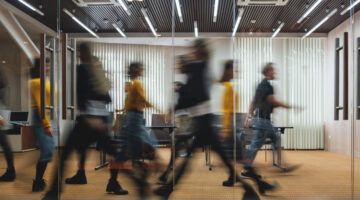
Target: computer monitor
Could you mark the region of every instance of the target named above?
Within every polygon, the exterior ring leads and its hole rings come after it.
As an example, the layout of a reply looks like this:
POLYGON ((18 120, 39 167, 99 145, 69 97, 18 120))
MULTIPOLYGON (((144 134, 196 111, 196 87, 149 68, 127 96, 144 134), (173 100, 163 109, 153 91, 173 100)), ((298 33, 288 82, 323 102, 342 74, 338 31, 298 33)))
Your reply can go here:
POLYGON ((29 112, 11 112, 10 117, 10 123, 17 123, 15 124, 22 123, 27 123, 28 121, 28 116, 29 112))

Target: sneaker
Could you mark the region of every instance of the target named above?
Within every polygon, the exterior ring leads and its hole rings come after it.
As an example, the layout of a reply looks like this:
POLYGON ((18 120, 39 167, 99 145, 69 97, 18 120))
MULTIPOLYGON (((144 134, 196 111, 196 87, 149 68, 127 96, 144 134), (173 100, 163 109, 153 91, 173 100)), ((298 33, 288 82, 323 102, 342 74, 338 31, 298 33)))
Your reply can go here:
MULTIPOLYGON (((244 178, 253 178, 253 174, 250 172, 246 170, 242 171, 240 175, 244 178)), ((256 173, 257 178, 261 179, 263 177, 261 175, 257 174, 256 173)))
POLYGON ((287 173, 292 172, 296 170, 301 167, 301 164, 295 164, 297 165, 292 165, 285 168, 283 168, 282 172, 283 172, 287 173))
POLYGON ((46 185, 45 180, 43 179, 39 180, 34 180, 33 183, 32 187, 32 191, 35 192, 43 191, 45 189, 46 185))
POLYGON ((78 171, 74 176, 66 179, 65 182, 67 184, 87 184, 87 179, 84 171, 78 171))
POLYGON ((226 187, 232 187, 235 183, 240 181, 240 179, 241 178, 237 177, 234 183, 234 178, 230 176, 226 181, 223 181, 222 185, 226 187))
POLYGON ((279 188, 278 184, 275 182, 274 184, 270 184, 264 181, 260 181, 258 184, 258 186, 260 194, 264 195, 267 191, 273 191, 279 188))
POLYGON ((108 182, 106 189, 106 192, 109 193, 119 195, 127 195, 128 193, 128 191, 123 189, 117 180, 111 180, 111 178, 108 182))
POLYGON ((0 177, 0 182, 11 182, 15 180, 16 176, 15 170, 11 170, 7 169, 5 173, 0 177))
POLYGON ((154 190, 154 194, 155 194, 162 197, 162 199, 169 199, 170 194, 172 193, 173 189, 171 185, 164 185, 159 187, 154 190))

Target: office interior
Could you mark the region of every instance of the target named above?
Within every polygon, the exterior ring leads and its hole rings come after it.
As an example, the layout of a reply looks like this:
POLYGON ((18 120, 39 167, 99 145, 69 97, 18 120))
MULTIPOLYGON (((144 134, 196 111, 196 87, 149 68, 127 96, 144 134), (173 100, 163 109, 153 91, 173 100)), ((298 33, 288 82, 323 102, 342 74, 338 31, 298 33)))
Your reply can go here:
MULTIPOLYGON (((275 63, 277 79, 272 81, 276 96, 283 101, 300 109, 275 109, 271 119, 275 127, 281 127, 281 163, 268 145, 264 145, 257 155, 255 163, 263 177, 270 181, 276 181, 281 187, 260 199, 360 199, 360 0, 166 0, 0 0, 0 67, 8 83, 2 92, 4 97, 1 113, 8 121, 6 130, 2 130, 7 136, 12 147, 17 177, 14 182, 0 182, 0 199, 41 199, 44 193, 31 193, 32 180, 39 151, 31 121, 31 96, 29 87, 30 71, 34 58, 41 58, 41 81, 50 83, 50 96, 42 95, 41 100, 49 100, 49 105, 43 104, 41 109, 50 117, 57 152, 61 151, 68 133, 74 126, 78 110, 76 103, 76 68, 80 61, 78 55, 78 44, 85 42, 91 44, 93 55, 99 58, 107 77, 111 82, 110 95, 113 101, 106 107, 111 114, 110 127, 120 118, 126 96, 124 87, 127 81, 127 68, 131 62, 142 62, 145 70, 141 79, 148 98, 158 109, 146 109, 144 113, 145 123, 158 142, 156 146, 162 165, 150 175, 149 181, 151 188, 156 187, 157 177, 172 155, 171 151, 174 147, 175 137, 172 129, 150 129, 157 126, 170 125, 176 126, 174 113, 169 117, 164 117, 173 107, 175 97, 174 82, 186 82, 187 78, 176 70, 179 56, 191 53, 192 42, 200 38, 206 40, 210 50, 210 57, 208 61, 212 112, 221 118, 224 87, 219 83, 226 60, 234 60, 234 77, 232 81, 234 90, 239 95, 234 113, 247 113, 257 86, 263 78, 261 72, 265 63, 275 63), (286 172, 281 166, 300 165, 297 170, 286 172)), ((226 170, 217 155, 213 153, 210 146, 205 146, 193 154, 189 171, 176 187, 170 199, 241 199, 244 191, 239 186, 223 187, 221 183, 227 178, 226 170)), ((95 144, 90 147, 86 165, 88 183, 84 185, 65 185, 60 199, 138 199, 136 187, 126 176, 119 175, 120 184, 130 192, 122 196, 106 194, 105 189, 108 178, 107 162, 113 158, 97 149, 95 144)), ((73 175, 77 171, 78 158, 74 155, 69 160, 65 178, 73 175)), ((55 153, 44 178, 50 183, 52 167, 59 157, 55 153)), ((0 173, 6 170, 4 154, 0 152, 0 173)), ((234 155, 232 159, 238 173, 242 172, 242 164, 237 162, 234 155)), ((243 122, 234 116, 234 126, 242 126, 243 122)), ((161 199, 150 191, 147 199, 161 199)), ((117 133, 110 131, 111 136, 117 133)))

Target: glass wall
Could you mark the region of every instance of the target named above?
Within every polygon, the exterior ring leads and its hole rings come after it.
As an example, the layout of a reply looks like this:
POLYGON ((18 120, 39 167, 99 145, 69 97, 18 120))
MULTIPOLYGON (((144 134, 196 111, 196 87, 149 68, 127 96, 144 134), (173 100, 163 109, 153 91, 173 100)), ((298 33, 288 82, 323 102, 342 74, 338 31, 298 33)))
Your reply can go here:
POLYGON ((358 0, 332 1, 311 0, 307 1, 286 0, 276 1, 244 0, 114 0, 100 1, 70 0, 54 1, 38 0, 0 1, 0 99, 0 148, 0 187, 4 188, 0 199, 40 199, 44 196, 62 199, 156 199, 161 197, 172 199, 224 199, 253 198, 258 195, 260 199, 360 199, 360 134, 359 130, 360 106, 359 88, 360 80, 360 5, 358 0))

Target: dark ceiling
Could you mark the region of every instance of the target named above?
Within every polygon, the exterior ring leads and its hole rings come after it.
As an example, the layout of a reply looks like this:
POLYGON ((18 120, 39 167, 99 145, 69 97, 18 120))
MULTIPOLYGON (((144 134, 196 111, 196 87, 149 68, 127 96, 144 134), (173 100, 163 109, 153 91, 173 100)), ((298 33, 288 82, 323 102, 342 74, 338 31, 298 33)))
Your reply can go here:
MULTIPOLYGON (((144 7, 148 8, 151 19, 158 32, 171 32, 172 28, 172 0, 144 0, 140 2, 135 1, 130 3, 125 0, 132 14, 130 16, 119 6, 103 6, 79 7, 70 0, 52 0, 28 0, 26 1, 37 7, 42 6, 41 10, 46 14, 43 17, 31 11, 15 0, 5 0, 14 5, 42 22, 56 31, 57 15, 61 15, 60 22, 63 32, 79 33, 86 32, 62 11, 63 7, 70 11, 90 28, 99 32, 116 32, 111 23, 116 22, 121 25, 125 32, 150 32, 141 13, 141 8, 144 7), (59 4, 61 8, 61 13, 57 8, 59 4)), ((349 5, 350 0, 324 0, 299 26, 296 22, 306 11, 316 0, 290 0, 286 6, 249 6, 245 7, 245 11, 239 27, 238 32, 271 32, 279 26, 279 21, 286 23, 281 32, 305 32, 305 29, 310 29, 322 20, 331 11, 336 8, 339 10, 334 16, 319 28, 316 32, 323 33, 327 33, 349 17, 349 12, 345 15, 341 17, 340 12, 349 5), (252 19, 257 21, 251 24, 252 19)), ((234 7, 235 0, 220 0, 217 22, 213 24, 213 10, 214 0, 178 0, 182 6, 183 20, 181 24, 176 14, 175 27, 176 32, 194 32, 194 20, 198 20, 199 32, 231 32, 238 11, 234 7)), ((356 11, 360 10, 360 5, 357 5, 356 11)))

